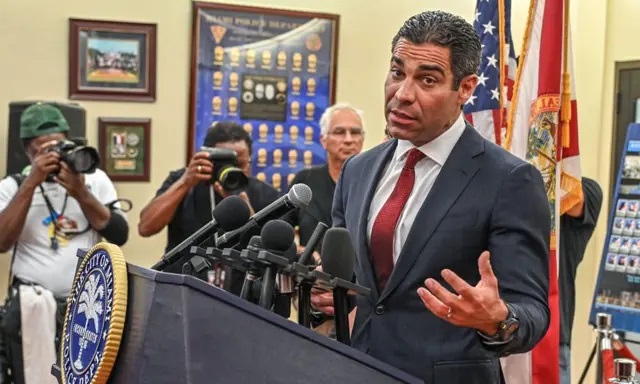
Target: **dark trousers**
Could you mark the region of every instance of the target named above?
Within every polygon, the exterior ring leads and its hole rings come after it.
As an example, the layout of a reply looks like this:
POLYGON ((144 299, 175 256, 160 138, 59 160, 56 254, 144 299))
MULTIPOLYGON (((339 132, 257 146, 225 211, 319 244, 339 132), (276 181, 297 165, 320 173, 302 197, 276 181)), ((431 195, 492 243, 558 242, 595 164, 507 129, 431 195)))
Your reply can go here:
MULTIPOLYGON (((20 297, 19 292, 19 283, 15 283, 5 304, 4 313, 0 322, 0 331, 7 367, 2 384, 25 384, 24 377, 24 369, 22 343, 21 322, 20 297)), ((66 300, 57 300, 56 323, 56 339, 49 341, 55 343, 56 351, 59 350, 66 306, 66 300)), ((50 342, 43 339, 42 342, 50 342)))

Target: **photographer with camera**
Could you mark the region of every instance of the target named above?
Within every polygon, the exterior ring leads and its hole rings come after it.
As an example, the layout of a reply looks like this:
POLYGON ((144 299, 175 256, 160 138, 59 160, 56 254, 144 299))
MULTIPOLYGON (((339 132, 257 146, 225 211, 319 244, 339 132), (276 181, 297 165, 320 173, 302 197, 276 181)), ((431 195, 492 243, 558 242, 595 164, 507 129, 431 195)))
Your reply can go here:
MULTIPOLYGON (((216 204, 229 195, 234 194, 244 199, 253 213, 261 210, 280 197, 280 193, 269 185, 251 176, 252 139, 242 126, 234 122, 224 121, 216 124, 209 129, 204 140, 204 147, 194 155, 187 167, 171 172, 157 193, 155 198, 145 206, 141 212, 138 227, 139 234, 144 237, 152 236, 168 225, 168 239, 165 251, 169 251, 207 223, 212 220, 212 211, 216 204)), ((181 259, 164 271, 180 273, 184 263, 189 260, 189 248, 181 252, 181 259)), ((203 243, 202 246, 216 246, 213 237, 203 243)))
POLYGON ((96 149, 79 145, 66 138, 70 126, 60 111, 55 106, 39 103, 31 106, 22 113, 20 123, 20 136, 31 164, 23 173, 4 178, 0 183, 0 252, 13 251, 10 269, 9 291, 0 326, 3 344, 13 383, 47 382, 50 378, 51 365, 55 362, 66 304, 75 274, 78 261, 76 254, 78 248, 90 248, 102 239, 122 246, 128 239, 128 224, 120 210, 116 208, 117 196, 114 185, 103 171, 97 169, 99 159, 96 149))

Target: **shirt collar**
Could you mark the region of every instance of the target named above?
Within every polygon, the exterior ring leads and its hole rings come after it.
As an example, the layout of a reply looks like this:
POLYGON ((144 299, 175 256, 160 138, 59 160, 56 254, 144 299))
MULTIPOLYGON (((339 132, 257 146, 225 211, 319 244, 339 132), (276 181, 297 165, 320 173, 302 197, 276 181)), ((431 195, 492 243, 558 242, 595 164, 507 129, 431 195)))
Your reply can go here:
MULTIPOLYGON (((442 166, 444 165, 451 152, 461 136, 466 126, 462 112, 451 127, 433 140, 417 148, 426 155, 426 156, 442 166)), ((416 148, 411 142, 404 140, 398 140, 398 142, 394 156, 394 161, 404 160, 409 150, 416 148)))

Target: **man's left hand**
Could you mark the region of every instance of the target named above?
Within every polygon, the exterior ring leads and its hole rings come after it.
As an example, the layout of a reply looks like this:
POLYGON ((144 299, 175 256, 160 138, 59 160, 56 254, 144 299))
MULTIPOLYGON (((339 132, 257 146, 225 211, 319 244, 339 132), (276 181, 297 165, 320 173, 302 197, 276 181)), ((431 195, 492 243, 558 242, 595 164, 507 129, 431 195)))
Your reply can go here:
POLYGON ((456 326, 472 328, 477 330, 488 336, 492 336, 497 333, 499 323, 507 319, 509 312, 507 306, 500 298, 497 279, 492 270, 489 251, 485 251, 481 255, 478 262, 481 279, 476 286, 471 286, 452 271, 447 269, 443 270, 441 274, 444 279, 453 289, 457 294, 451 293, 434 279, 430 278, 425 281, 426 288, 420 287, 417 291, 426 308, 442 319, 456 326))
MULTIPOLYGON (((219 194, 223 199, 229 196, 230 195, 222 186, 217 180, 213 185, 215 192, 219 194)), ((249 208, 250 212, 250 216, 253 216, 255 213, 253 208, 248 197, 247 193, 243 191, 238 194, 238 197, 245 201, 245 202, 249 208)))
POLYGON ((60 170, 55 179, 56 182, 64 187, 69 195, 77 200, 84 194, 89 191, 86 188, 84 181, 84 175, 80 173, 73 172, 69 166, 64 161, 60 161, 60 170))

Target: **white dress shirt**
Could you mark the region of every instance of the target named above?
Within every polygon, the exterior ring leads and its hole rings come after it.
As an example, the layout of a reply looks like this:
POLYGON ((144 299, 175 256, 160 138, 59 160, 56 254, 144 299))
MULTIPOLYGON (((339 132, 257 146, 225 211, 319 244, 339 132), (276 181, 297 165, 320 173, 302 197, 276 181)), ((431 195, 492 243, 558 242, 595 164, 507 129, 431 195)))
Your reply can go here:
MULTIPOLYGON (((415 165, 415 180, 413 188, 395 229, 393 259, 394 265, 398 258, 419 210, 423 204, 448 157, 464 131, 466 126, 462 113, 450 128, 435 139, 417 149, 427 155, 415 165)), ((367 234, 369 245, 371 241, 371 235, 375 219, 395 187, 406 161, 407 153, 415 147, 407 140, 399 140, 393 157, 387 166, 379 182, 372 200, 368 218, 367 234)))

